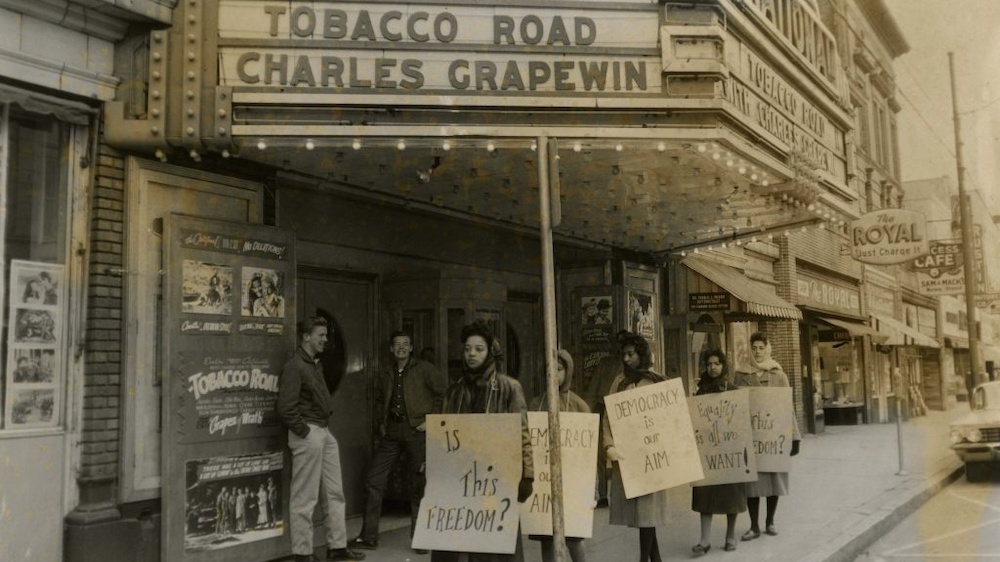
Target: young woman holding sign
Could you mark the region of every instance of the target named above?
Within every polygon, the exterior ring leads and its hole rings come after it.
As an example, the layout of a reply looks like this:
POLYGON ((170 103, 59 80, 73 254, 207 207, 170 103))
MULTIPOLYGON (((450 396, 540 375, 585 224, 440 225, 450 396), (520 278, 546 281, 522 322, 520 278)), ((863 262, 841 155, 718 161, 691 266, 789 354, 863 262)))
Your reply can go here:
MULTIPOLYGON (((518 486, 517 501, 522 504, 532 493, 534 476, 531 444, 528 430, 527 407, 522 388, 517 380, 499 372, 500 347, 487 323, 478 320, 464 327, 461 332, 463 352, 462 377, 448 388, 444 396, 443 413, 448 414, 479 413, 521 413, 522 476, 518 486)), ((522 562, 524 558, 520 529, 517 534, 516 550, 514 554, 468 553, 445 551, 432 551, 431 562, 457 562, 465 553, 469 562, 522 562)))
MULTIPOLYGON (((570 390, 574 368, 574 362, 568 351, 559 348, 557 352, 557 361, 556 374, 559 390, 559 412, 575 412, 590 413, 590 409, 585 400, 570 390)), ((542 562, 555 562, 555 557, 553 536, 531 535, 528 538, 541 541, 542 562)), ((572 562, 585 562, 585 555, 582 544, 583 539, 578 537, 566 537, 566 543, 572 562)), ((534 399, 530 407, 531 411, 548 411, 549 400, 546 392, 534 399)))
MULTIPOLYGON (((758 472, 758 481, 746 484, 747 505, 752 526, 741 538, 744 542, 760 538, 759 513, 760 497, 766 497, 766 510, 765 533, 774 537, 778 534, 774 522, 779 496, 788 494, 788 472, 758 472)), ((738 367, 734 383, 739 387, 763 386, 768 387, 790 387, 787 376, 779 364, 771 358, 771 348, 767 336, 759 331, 750 336, 750 354, 749 363, 738 367)), ((798 455, 801 437, 793 415, 793 437, 791 456, 798 455)))
MULTIPOLYGON (((746 486, 742 483, 732 483, 703 486, 693 486, 692 491, 692 510, 700 513, 701 531, 700 542, 691 549, 696 556, 706 554, 710 549, 710 538, 713 514, 726 514, 727 526, 724 550, 733 552, 736 548, 735 527, 737 515, 746 511, 746 486)), ((703 368, 695 395, 725 392, 736 388, 727 375, 727 363, 725 353, 720 349, 709 349, 702 353, 702 364, 703 368)))
MULTIPOLYGON (((615 525, 625 525, 639 528, 640 550, 640 562, 661 562, 655 527, 668 522, 667 496, 665 490, 629 499, 625 497, 624 485, 618 463, 622 458, 614 446, 614 440, 607 417, 603 421, 604 444, 607 458, 614 463, 610 495, 610 524, 615 525)), ((615 377, 610 386, 611 394, 664 381, 665 377, 651 370, 652 357, 648 343, 638 334, 629 334, 620 338, 619 342, 623 363, 622 372, 615 377)))

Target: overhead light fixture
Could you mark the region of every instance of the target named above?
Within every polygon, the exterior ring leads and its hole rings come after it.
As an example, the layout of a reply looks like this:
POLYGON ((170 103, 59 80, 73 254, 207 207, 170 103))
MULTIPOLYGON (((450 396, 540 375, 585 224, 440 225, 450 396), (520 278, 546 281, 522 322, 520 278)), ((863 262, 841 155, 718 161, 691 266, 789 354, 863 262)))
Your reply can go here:
POLYGON ((435 156, 433 162, 429 168, 421 170, 417 170, 416 175, 417 175, 417 179, 420 183, 425 184, 429 183, 434 172, 441 164, 441 156, 435 156))

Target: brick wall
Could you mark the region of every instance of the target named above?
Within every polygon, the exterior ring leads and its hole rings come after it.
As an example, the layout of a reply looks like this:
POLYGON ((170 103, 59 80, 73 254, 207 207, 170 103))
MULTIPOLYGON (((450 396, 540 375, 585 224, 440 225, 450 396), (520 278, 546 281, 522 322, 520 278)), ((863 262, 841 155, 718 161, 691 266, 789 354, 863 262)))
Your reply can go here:
MULTIPOLYGON (((760 327, 768 336, 772 349, 772 358, 780 364, 787 375, 793 391, 793 402, 800 431, 805 431, 806 424, 802 393, 802 370, 803 356, 800 339, 800 323, 796 321, 785 321, 771 320, 760 323, 760 327)), ((790 254, 791 238, 782 236, 776 239, 780 258, 774 265, 775 280, 778 284, 777 291, 779 296, 791 302, 797 302, 794 295, 796 284, 796 266, 794 256, 790 254)))
POLYGON ((89 270, 87 324, 83 403, 83 419, 81 469, 83 478, 114 478, 118 475, 122 354, 122 294, 124 258, 123 232, 124 222, 124 159, 120 153, 109 147, 101 145, 99 151, 92 204, 90 236, 91 240, 89 270))

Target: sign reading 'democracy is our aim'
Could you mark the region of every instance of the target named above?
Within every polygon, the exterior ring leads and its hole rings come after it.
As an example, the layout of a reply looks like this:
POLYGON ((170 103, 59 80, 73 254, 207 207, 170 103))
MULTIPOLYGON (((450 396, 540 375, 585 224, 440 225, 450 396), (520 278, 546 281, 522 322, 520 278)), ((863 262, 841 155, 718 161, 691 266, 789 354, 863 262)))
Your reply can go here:
POLYGON ((776 388, 754 387, 750 389, 750 422, 753 435, 753 453, 755 453, 757 470, 761 472, 787 472, 791 465, 790 453, 793 436, 794 418, 792 398, 792 389, 788 387, 776 388))
POLYGON ((692 484, 700 486, 755 481, 757 477, 756 456, 751 450, 753 443, 750 419, 750 404, 749 389, 731 391, 688 397, 691 420, 705 478, 692 484))
POLYGON ((449 414, 426 416, 426 488, 420 506, 412 543, 413 548, 449 551, 512 554, 515 550, 519 519, 517 492, 522 470, 521 419, 520 414, 449 414))
MULTIPOLYGON (((599 416, 595 414, 563 412, 559 415, 562 468, 564 526, 566 536, 588 538, 592 536, 594 508, 594 483, 596 476, 596 461, 599 444, 599 416)), ((529 431, 531 438, 535 475, 532 495, 521 506, 521 525, 523 533, 538 535, 552 535, 551 488, 549 449, 548 412, 528 412, 529 431)))
POLYGON ((854 259, 863 263, 883 265, 905 263, 929 252, 929 243, 926 233, 926 220, 923 214, 913 211, 901 209, 884 209, 866 214, 851 223, 852 255, 854 259))
POLYGON ((605 397, 605 404, 616 449, 622 458, 619 462, 626 498, 633 498, 702 479, 704 475, 682 384, 678 378, 619 392, 605 397))

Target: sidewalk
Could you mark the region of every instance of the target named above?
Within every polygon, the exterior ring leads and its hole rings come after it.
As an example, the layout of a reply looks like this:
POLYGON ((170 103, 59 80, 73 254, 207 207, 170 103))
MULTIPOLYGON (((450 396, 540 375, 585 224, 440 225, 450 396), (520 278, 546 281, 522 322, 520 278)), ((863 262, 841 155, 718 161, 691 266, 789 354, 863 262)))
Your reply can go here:
MULTIPOLYGON (((933 412, 903 423, 904 475, 898 474, 897 432, 895 424, 827 427, 825 434, 804 436, 801 454, 794 458, 790 480, 791 494, 781 498, 775 518, 779 536, 766 536, 750 542, 739 542, 737 552, 724 553, 725 516, 716 516, 713 521, 712 550, 700 560, 779 562, 844 562, 852 560, 872 542, 961 474, 961 464, 949 447, 949 422, 969 411, 965 403, 948 412, 933 412)), ((672 523, 657 529, 660 551, 665 560, 688 559, 699 538, 699 516, 690 510, 690 487, 684 485, 670 491, 672 523)), ((608 508, 595 511, 594 537, 585 542, 589 562, 638 560, 638 532, 633 529, 608 525, 608 508)), ((418 555, 409 548, 408 518, 392 516, 383 518, 379 550, 366 552, 367 560, 375 562, 417 562, 429 560, 429 555, 418 555)), ((526 562, 541 562, 538 544, 525 538, 526 562)), ((737 520, 737 537, 749 528, 749 519, 744 513, 737 520)), ((356 536, 361 521, 349 520, 349 537, 356 536)), ((764 506, 761 501, 761 522, 763 526, 764 506)))

